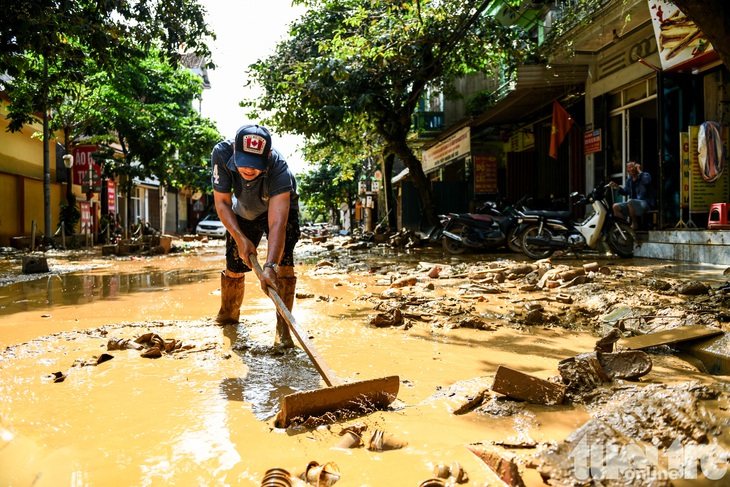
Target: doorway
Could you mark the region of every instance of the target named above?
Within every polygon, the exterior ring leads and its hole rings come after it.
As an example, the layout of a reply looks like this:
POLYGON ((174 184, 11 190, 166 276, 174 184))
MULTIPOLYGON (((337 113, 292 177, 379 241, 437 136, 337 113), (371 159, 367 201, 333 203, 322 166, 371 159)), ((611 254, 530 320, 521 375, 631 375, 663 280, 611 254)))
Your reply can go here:
POLYGON ((625 170, 626 164, 629 160, 635 160, 641 165, 642 169, 650 174, 656 184, 658 176, 659 165, 658 160, 658 130, 656 84, 655 78, 650 78, 614 93, 609 96, 610 113, 608 127, 609 151, 606 169, 607 178, 621 184, 625 183, 626 174, 625 170))

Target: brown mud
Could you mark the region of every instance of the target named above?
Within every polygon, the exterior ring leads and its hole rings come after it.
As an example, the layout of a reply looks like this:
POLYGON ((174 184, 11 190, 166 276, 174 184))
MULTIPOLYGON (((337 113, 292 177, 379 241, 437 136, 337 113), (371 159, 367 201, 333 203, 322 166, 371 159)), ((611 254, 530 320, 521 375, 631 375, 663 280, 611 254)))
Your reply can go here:
MULTIPOLYGON (((623 445, 669 447, 676 439, 685 444, 712 444, 728 452, 730 377, 706 375, 667 346, 651 350, 652 371, 635 381, 616 379, 585 391, 569 391, 562 405, 542 405, 512 400, 490 390, 498 366, 504 366, 559 383, 558 362, 595 349, 596 342, 619 323, 627 334, 691 324, 728 328, 722 268, 592 256, 587 259, 552 259, 551 269, 572 270, 594 261, 611 272, 595 272, 583 283, 555 279, 554 288, 525 267, 535 265, 517 254, 446 256, 438 249, 352 251, 339 245, 302 242, 297 250, 299 283, 293 314, 338 378, 348 382, 398 374, 401 381, 399 396, 390 409, 326 424, 275 428, 272 421, 284 394, 326 387, 300 347, 281 353, 274 347, 275 308, 249 274, 240 325, 220 327, 212 321, 220 303, 219 276, 223 263, 221 242, 185 248, 183 252, 154 257, 106 258, 84 254, 49 254, 50 275, 19 276, 15 260, 0 263, 0 409, 0 484, 18 486, 259 485, 270 468, 286 468, 297 486, 327 465, 338 486, 417 486, 456 461, 464 472, 458 485, 502 485, 499 475, 510 464, 524 485, 595 485, 577 482, 569 449, 585 437, 623 445), (705 284, 704 292, 685 294, 687 282, 705 284), (351 449, 339 445, 353 431, 359 439, 351 449), (148 353, 155 344, 160 353, 148 353)), ((698 474, 699 480, 677 479, 672 485, 721 485, 698 474)), ((604 485, 669 485, 661 481, 604 485)))

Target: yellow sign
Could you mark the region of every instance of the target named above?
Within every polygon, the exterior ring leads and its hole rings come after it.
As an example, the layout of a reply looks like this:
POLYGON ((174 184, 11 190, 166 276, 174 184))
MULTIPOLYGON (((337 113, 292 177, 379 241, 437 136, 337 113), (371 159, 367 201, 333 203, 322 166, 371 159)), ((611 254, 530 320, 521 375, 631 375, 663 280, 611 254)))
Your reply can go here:
MULTIPOLYGON (((698 142, 699 126, 689 126, 689 161, 691 169, 690 180, 690 210, 694 212, 709 211, 711 204, 716 203, 728 202, 730 191, 730 172, 725 168, 720 176, 713 182, 708 182, 703 179, 701 173, 699 158, 698 142)), ((726 153, 728 150, 728 131, 726 127, 723 132, 723 142, 726 153)))
POLYGON ((690 164, 689 141, 689 132, 680 132, 680 158, 681 162, 680 175, 680 208, 689 208, 690 196, 690 164))

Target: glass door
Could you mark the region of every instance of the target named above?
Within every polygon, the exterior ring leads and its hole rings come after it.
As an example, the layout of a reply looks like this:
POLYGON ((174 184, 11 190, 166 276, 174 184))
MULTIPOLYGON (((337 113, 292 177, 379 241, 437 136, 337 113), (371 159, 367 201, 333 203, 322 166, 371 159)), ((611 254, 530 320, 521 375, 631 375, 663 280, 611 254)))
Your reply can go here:
POLYGON ((628 121, 625 110, 619 110, 611 115, 609 120, 608 139, 608 157, 606 163, 606 174, 609 181, 614 181, 620 184, 623 183, 626 154, 628 125, 628 121))

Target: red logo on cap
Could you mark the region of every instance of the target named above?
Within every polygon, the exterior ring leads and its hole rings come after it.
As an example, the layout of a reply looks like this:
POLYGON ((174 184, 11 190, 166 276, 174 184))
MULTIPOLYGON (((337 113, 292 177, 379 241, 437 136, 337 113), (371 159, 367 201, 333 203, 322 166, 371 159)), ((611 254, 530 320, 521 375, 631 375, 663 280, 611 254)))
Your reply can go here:
POLYGON ((252 134, 248 134, 243 136, 243 151, 246 152, 258 155, 263 155, 265 149, 266 143, 266 139, 260 135, 252 134))

